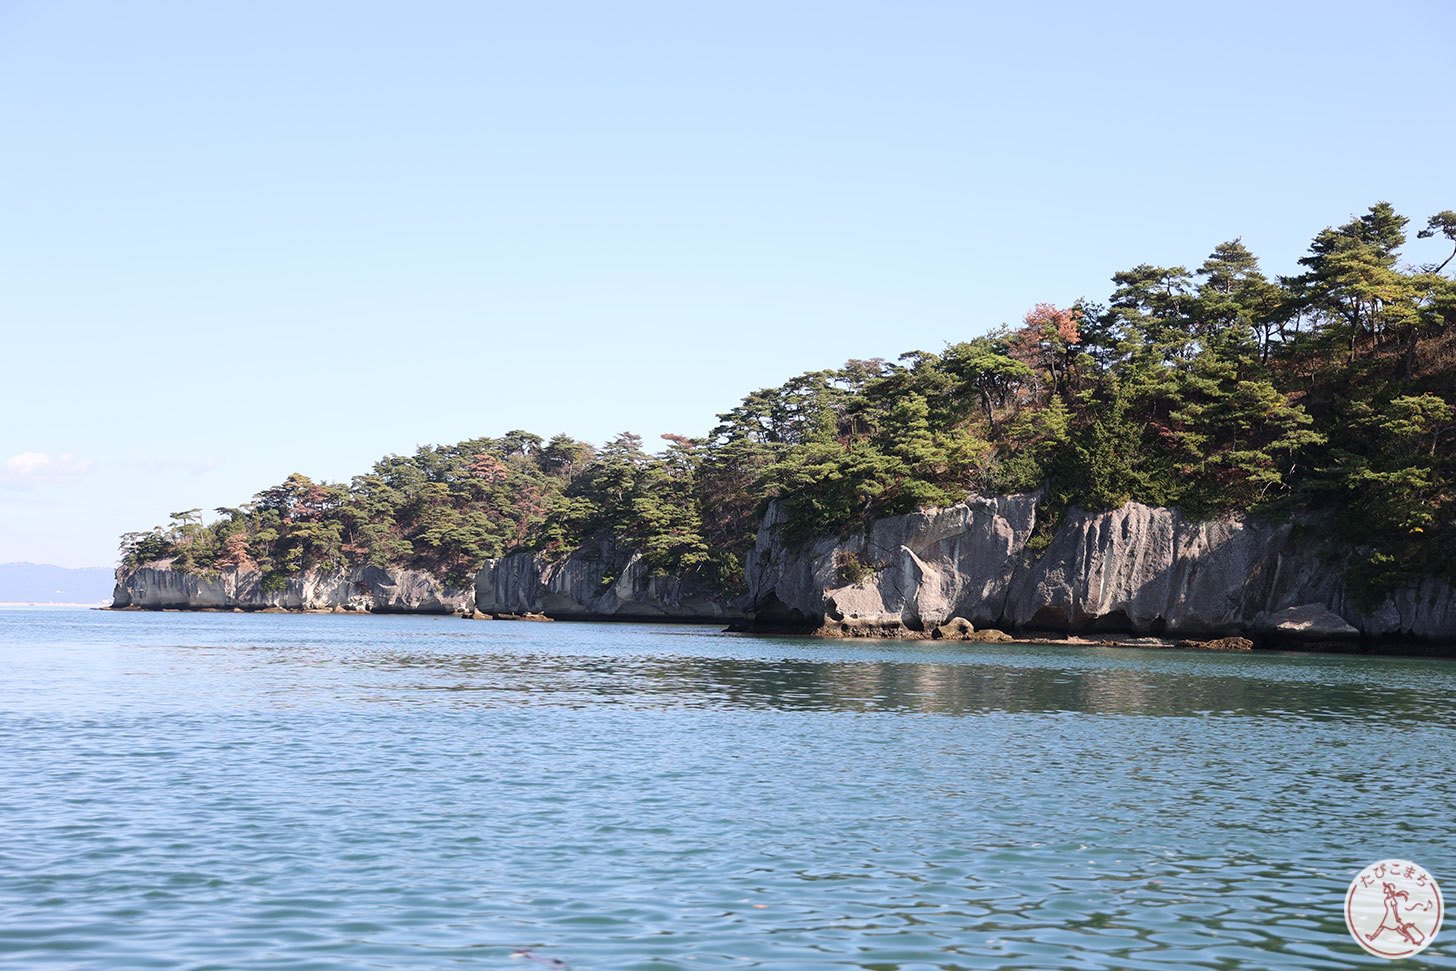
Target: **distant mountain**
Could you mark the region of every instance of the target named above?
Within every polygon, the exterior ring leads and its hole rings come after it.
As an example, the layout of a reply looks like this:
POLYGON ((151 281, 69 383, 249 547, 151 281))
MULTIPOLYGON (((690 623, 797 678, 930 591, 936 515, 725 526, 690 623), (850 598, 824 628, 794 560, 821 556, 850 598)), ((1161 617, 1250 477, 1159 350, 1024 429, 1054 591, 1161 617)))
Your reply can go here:
POLYGON ((81 568, 67 568, 50 565, 21 562, 0 564, 0 603, 98 603, 110 601, 115 581, 113 569, 103 567, 81 568))

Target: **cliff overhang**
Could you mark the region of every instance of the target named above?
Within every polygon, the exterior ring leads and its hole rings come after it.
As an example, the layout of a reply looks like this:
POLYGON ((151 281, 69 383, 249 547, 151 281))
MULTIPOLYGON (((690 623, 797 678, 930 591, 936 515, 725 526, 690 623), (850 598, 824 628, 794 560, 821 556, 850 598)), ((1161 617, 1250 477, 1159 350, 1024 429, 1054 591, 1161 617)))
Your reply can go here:
POLYGON ((1400 649, 1449 653, 1456 648, 1456 588, 1433 577, 1407 585, 1372 606, 1353 595, 1344 567, 1351 554, 1315 523, 1276 522, 1243 515, 1196 519, 1177 510, 1130 503, 1108 511, 1066 510, 1052 529, 1040 522, 1039 494, 972 497, 951 506, 877 520, 858 533, 792 545, 783 540, 784 507, 770 503, 747 561, 747 595, 734 596, 697 579, 651 570, 641 553, 606 537, 558 557, 523 550, 486 562, 470 587, 454 588, 421 571, 370 567, 308 572, 268 585, 259 571, 188 572, 165 560, 118 572, 114 607, 151 609, 304 610, 458 614, 469 617, 719 624, 746 631, 860 637, 996 639, 996 634, 1130 643, 1210 643, 1238 638, 1263 648, 1339 650, 1400 649))
POLYGON ((955 618, 975 627, 1022 633, 1093 636, 1111 633, 1179 640, 1249 639, 1260 646, 1349 650, 1381 643, 1456 646, 1456 588, 1432 577, 1392 592, 1376 605, 1363 604, 1351 591, 1345 566, 1351 554, 1314 523, 1273 522, 1245 515, 1193 519, 1176 510, 1131 503, 1106 511, 1067 510, 1052 529, 1038 529, 1039 494, 974 497, 952 506, 878 520, 859 533, 792 546, 781 541, 784 509, 770 505, 748 563, 749 602, 756 630, 842 632, 846 625, 925 636, 955 618))

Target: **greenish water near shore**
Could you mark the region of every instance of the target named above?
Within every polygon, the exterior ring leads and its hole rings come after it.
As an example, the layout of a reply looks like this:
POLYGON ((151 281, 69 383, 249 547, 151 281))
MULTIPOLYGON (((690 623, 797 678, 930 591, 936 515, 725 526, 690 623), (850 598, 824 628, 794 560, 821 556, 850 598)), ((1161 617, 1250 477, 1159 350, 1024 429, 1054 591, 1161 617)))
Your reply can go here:
MULTIPOLYGON (((0 966, 32 968, 528 968, 559 960, 575 970, 704 968, 1332 968, 1388 966, 1357 951, 1340 912, 1349 877, 1378 857, 1412 858, 1456 888, 1456 664, 1445 660, 1143 651, 1047 646, 827 642, 735 636, 695 627, 474 623, 446 617, 184 614, 5 609, 0 626, 0 966)), ((1410 967, 1456 968, 1451 928, 1410 967)))

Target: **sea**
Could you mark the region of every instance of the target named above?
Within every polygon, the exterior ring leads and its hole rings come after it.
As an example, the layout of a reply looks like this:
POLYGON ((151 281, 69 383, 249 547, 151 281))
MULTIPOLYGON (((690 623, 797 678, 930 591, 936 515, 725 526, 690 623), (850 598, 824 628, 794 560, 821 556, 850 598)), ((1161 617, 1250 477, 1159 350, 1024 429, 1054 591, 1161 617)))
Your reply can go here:
POLYGON ((702 626, 467 621, 456 617, 132 612, 0 608, 0 969, 494 969, 580 971, 615 969, 1233 969, 1456 968, 1456 927, 1447 927, 1421 955, 1391 965, 1356 946, 1342 912, 1352 877, 1373 860, 1412 860, 1456 894, 1456 661, 1435 659, 927 642, 832 641, 733 634, 702 626))

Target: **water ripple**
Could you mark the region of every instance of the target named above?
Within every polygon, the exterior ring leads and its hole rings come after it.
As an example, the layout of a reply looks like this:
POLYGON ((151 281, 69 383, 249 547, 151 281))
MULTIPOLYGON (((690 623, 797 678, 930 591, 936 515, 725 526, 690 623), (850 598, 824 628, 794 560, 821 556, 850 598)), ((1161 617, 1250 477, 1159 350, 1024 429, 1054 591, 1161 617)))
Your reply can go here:
MULTIPOLYGON (((1000 645, 840 644, 738 637, 693 628, 468 623, 448 618, 168 615, 4 611, 0 616, 0 967, 141 969, 712 968, 1026 969, 1337 968, 1372 964, 1347 937, 1340 908, 1350 874, 1378 856, 1414 858, 1456 886, 1454 664, 1426 660, 1194 654, 1000 645)), ((1446 938, 1405 967, 1456 968, 1446 938)))

